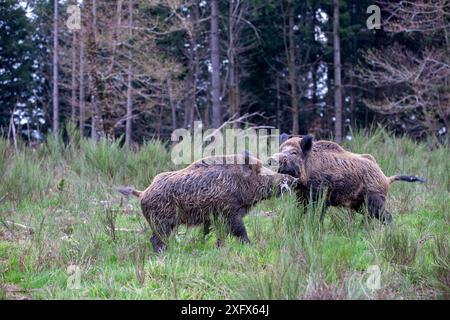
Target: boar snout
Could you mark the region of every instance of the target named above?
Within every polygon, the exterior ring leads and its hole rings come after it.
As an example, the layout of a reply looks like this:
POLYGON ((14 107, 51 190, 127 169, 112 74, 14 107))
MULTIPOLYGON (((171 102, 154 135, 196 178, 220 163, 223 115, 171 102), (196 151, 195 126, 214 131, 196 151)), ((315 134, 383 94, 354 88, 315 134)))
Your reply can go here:
POLYGON ((273 155, 268 159, 268 164, 271 166, 278 166, 286 163, 286 157, 281 153, 277 153, 273 155))

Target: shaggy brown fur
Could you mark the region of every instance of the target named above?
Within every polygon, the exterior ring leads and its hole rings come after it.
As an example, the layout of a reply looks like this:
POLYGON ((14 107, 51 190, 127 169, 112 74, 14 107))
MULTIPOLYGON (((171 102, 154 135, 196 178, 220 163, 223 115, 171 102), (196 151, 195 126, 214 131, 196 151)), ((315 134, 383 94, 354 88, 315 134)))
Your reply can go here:
MULTIPOLYGON (((321 192, 325 192, 326 206, 337 206, 346 207, 360 212, 367 200, 369 214, 387 223, 392 220, 391 214, 384 208, 389 185, 394 181, 424 182, 423 179, 413 176, 398 176, 386 177, 373 157, 368 154, 357 154, 347 151, 337 144, 330 141, 318 141, 313 143, 313 137, 309 135, 302 138, 297 137, 291 138, 281 144, 279 153, 273 156, 279 163, 279 172, 292 175, 299 178, 298 197, 303 204, 310 197, 316 202, 320 196, 321 192)), ((320 216, 323 221, 325 209, 320 216)))
POLYGON ((197 161, 184 169, 178 171, 161 173, 155 177, 151 185, 144 191, 138 191, 130 187, 117 189, 125 195, 131 194, 140 197, 142 212, 154 232, 151 241, 156 252, 163 251, 166 247, 165 240, 177 225, 184 224, 189 226, 204 225, 205 233, 209 232, 211 222, 209 218, 223 217, 229 231, 243 242, 249 242, 246 230, 242 220, 252 206, 261 200, 271 197, 274 190, 276 195, 280 195, 284 188, 288 189, 295 186, 298 179, 291 176, 273 172, 263 167, 260 160, 248 155, 235 155, 210 157, 197 161))

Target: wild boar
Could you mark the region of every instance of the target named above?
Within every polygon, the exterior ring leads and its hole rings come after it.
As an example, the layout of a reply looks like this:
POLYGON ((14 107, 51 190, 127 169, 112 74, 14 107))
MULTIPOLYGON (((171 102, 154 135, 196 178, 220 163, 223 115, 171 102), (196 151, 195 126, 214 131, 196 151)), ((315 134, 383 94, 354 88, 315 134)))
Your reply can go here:
POLYGON ((279 163, 278 172, 291 175, 298 178, 297 194, 300 202, 304 204, 310 199, 317 202, 321 193, 325 193, 325 207, 321 214, 320 218, 322 222, 327 206, 336 206, 349 208, 361 212, 366 202, 370 216, 377 218, 386 223, 392 222, 392 216, 385 208, 385 202, 390 184, 395 181, 420 182, 426 182, 422 177, 398 175, 389 177, 385 176, 373 156, 366 154, 357 154, 347 151, 339 145, 330 141, 320 141, 314 142, 311 134, 301 137, 294 137, 281 142, 280 153, 273 155, 272 159, 279 163))
POLYGON ((205 234, 209 232, 211 222, 210 218, 222 217, 229 231, 243 242, 248 243, 249 241, 243 219, 253 205, 262 200, 269 198, 273 195, 280 196, 285 189, 294 188, 298 180, 290 175, 280 174, 265 168, 260 160, 249 155, 234 155, 209 157, 195 162, 181 170, 162 173, 156 176, 150 186, 142 192, 130 187, 116 189, 123 194, 128 195, 132 194, 140 198, 142 212, 154 232, 151 241, 155 251, 160 252, 166 250, 166 240, 176 226, 183 224, 189 226, 204 225, 205 234))

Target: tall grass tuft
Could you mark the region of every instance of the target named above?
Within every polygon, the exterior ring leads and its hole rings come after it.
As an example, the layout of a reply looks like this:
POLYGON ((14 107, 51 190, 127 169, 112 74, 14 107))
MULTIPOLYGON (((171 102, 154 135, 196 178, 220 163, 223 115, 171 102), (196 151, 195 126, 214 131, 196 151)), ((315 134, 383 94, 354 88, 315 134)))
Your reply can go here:
POLYGON ((238 298, 257 299, 298 299, 304 297, 310 275, 320 273, 322 268, 321 224, 320 217, 324 203, 323 197, 316 203, 298 207, 295 196, 286 196, 281 199, 273 199, 268 201, 277 203, 280 214, 273 220, 273 229, 270 229, 271 238, 277 245, 277 256, 275 261, 263 275, 244 276, 241 283, 235 287, 238 298))
POLYGON ((124 183, 133 185, 139 188, 146 188, 152 181, 155 176, 160 173, 172 169, 174 169, 171 163, 170 154, 165 148, 162 142, 155 140, 145 142, 137 152, 128 152, 125 161, 125 172, 124 183))
POLYGON ((432 254, 433 262, 432 264, 433 268, 433 272, 435 279, 437 287, 441 289, 445 298, 447 299, 450 298, 450 242, 448 238, 443 236, 437 236, 434 240, 434 244, 432 254))
POLYGON ((43 159, 46 163, 48 165, 53 168, 56 166, 63 166, 66 161, 66 147, 62 138, 60 135, 56 137, 53 135, 48 135, 44 144, 41 145, 37 150, 37 154, 39 159, 43 159))
POLYGON ((385 230, 384 231, 382 239, 381 248, 382 255, 387 262, 393 263, 399 265, 405 266, 409 266, 413 264, 416 257, 418 246, 417 242, 405 228, 392 227, 385 230))
POLYGON ((305 270, 284 251, 282 251, 276 264, 270 267, 268 271, 261 275, 253 275, 245 277, 237 290, 239 298, 258 300, 264 300, 299 299, 300 295, 305 289, 305 270))
POLYGON ((11 151, 7 140, 1 137, 0 138, 0 182, 2 181, 2 177, 5 175, 8 162, 8 156, 11 151))
POLYGON ((51 181, 51 177, 49 172, 42 170, 40 162, 25 153, 22 153, 14 157, 8 164, 0 186, 0 194, 6 195, 6 198, 16 203, 18 203, 24 200, 35 200, 39 198, 48 191, 51 181))
POLYGON ((120 145, 120 141, 111 142, 104 138, 103 140, 98 142, 91 140, 82 140, 81 144, 81 148, 84 155, 84 161, 90 173, 103 175, 112 180, 118 176, 123 176, 123 166, 125 159, 125 153, 123 149, 120 145))
POLYGON ((71 150, 75 151, 79 149, 80 148, 81 140, 81 135, 75 124, 71 122, 68 122, 66 126, 66 130, 69 141, 68 143, 71 150))
POLYGON ((116 228, 118 214, 118 210, 117 208, 113 208, 109 202, 110 201, 104 201, 103 206, 104 204, 104 211, 100 218, 100 220, 103 226, 106 233, 106 234, 110 236, 111 240, 115 242, 117 239, 117 226, 116 228))

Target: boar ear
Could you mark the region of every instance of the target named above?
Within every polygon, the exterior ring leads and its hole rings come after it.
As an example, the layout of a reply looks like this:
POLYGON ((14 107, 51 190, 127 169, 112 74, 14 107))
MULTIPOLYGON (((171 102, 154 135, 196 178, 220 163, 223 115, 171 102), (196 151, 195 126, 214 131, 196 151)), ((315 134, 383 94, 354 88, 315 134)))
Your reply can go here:
POLYGON ((309 134, 308 134, 301 139, 300 144, 301 149, 304 154, 308 153, 312 148, 313 142, 313 136, 309 134))
POLYGON ((286 133, 282 133, 280 136, 280 142, 279 140, 280 145, 286 141, 289 137, 286 133))

